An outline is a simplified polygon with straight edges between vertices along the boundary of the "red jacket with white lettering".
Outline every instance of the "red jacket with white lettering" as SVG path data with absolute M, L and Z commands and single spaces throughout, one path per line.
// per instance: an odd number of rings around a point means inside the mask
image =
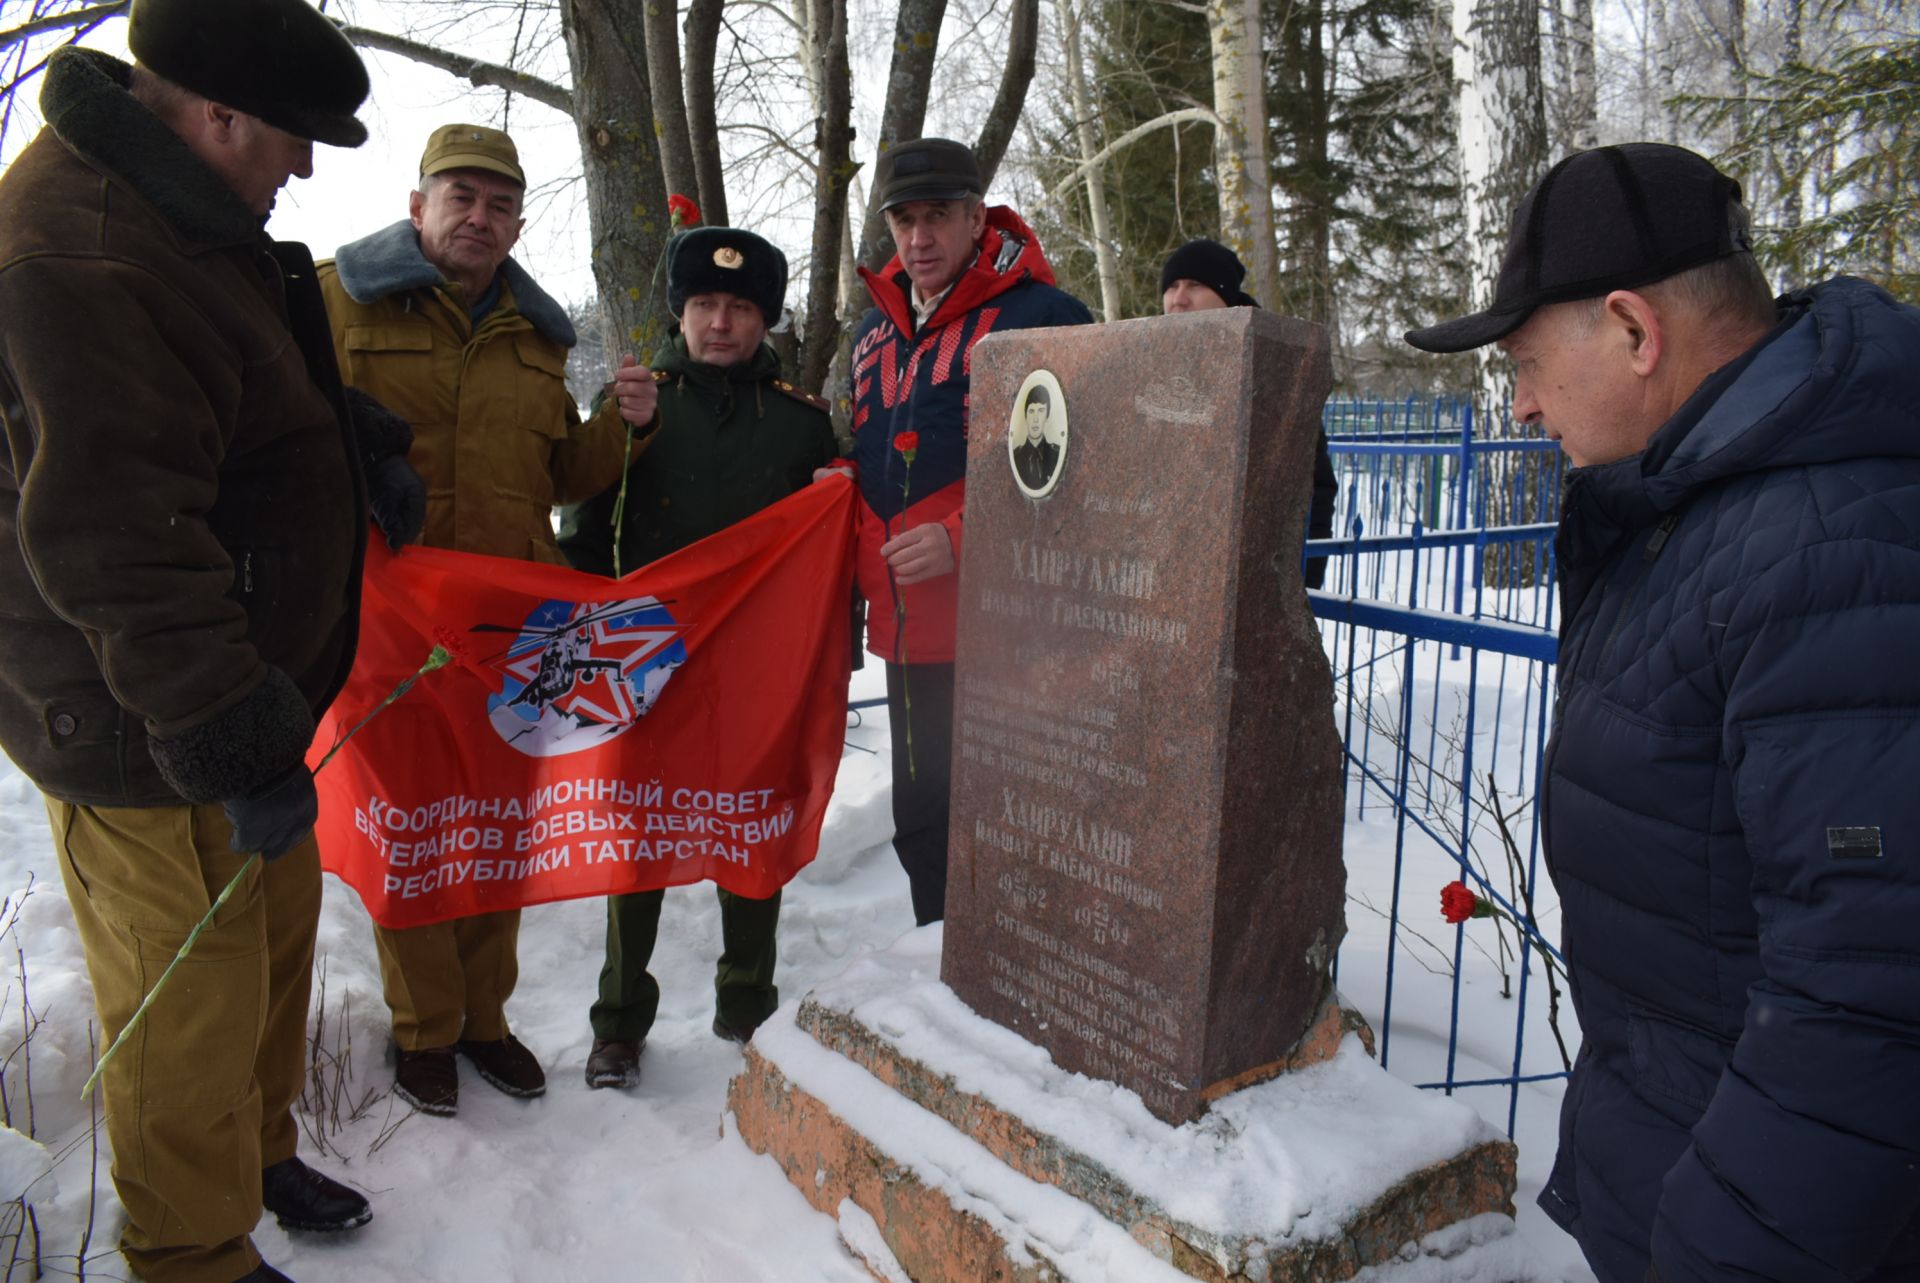
M 874 305 L 855 331 L 851 372 L 854 444 L 850 462 L 856 469 L 864 501 L 859 516 L 856 571 L 860 589 L 869 603 L 868 650 L 896 663 L 950 663 L 955 655 L 958 573 L 904 587 L 896 584 L 878 550 L 888 538 L 925 523 L 939 522 L 947 529 L 957 563 L 961 551 L 971 349 L 980 338 L 993 331 L 1091 323 L 1087 307 L 1058 288 L 1035 234 L 1010 208 L 990 205 L 979 253 L 924 325 L 915 331 L 909 280 L 897 255 L 877 274 L 861 269 Z M 915 431 L 919 440 L 910 465 L 895 445 L 901 433 Z

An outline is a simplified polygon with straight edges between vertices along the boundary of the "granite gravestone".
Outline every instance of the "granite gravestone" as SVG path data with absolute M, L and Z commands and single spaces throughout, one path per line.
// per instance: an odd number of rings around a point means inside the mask
M 973 350 L 966 532 L 961 571 L 950 861 L 942 978 L 974 1010 L 1046 1048 L 1060 1066 L 1132 1088 L 1156 1116 L 1176 1124 L 1198 1116 L 1217 1095 L 1276 1072 L 1330 998 L 1329 967 L 1344 931 L 1339 738 L 1332 718 L 1331 672 L 1307 606 L 1299 569 L 1321 406 L 1331 383 L 1326 337 L 1320 328 L 1246 307 L 1088 327 L 990 335 Z M 1072 435 L 1045 497 L 1031 497 L 1008 462 L 1014 407 L 1045 370 L 1071 413 Z

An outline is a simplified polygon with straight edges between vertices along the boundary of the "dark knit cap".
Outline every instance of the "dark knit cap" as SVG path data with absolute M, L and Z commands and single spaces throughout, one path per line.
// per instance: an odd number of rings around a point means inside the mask
M 1635 143 L 1578 152 L 1557 164 L 1527 193 L 1514 213 L 1492 306 L 1484 311 L 1405 334 L 1407 343 L 1430 352 L 1461 352 L 1492 343 L 1514 332 L 1539 306 L 1604 296 L 1615 289 L 1633 289 L 1750 249 L 1739 184 L 1693 151 L 1665 144 Z
M 897 144 L 879 156 L 875 181 L 881 212 L 915 200 L 946 200 L 985 196 L 977 161 L 971 149 L 960 142 L 938 138 L 926 138 Z
M 667 293 L 670 311 L 679 317 L 689 296 L 711 293 L 725 293 L 749 299 L 759 306 L 770 326 L 779 321 L 788 279 L 788 263 L 782 251 L 752 232 L 730 227 L 701 227 L 677 233 L 667 245 Z
M 353 115 L 369 93 L 369 79 L 358 54 L 336 25 L 302 0 L 133 0 L 127 44 L 138 62 L 159 76 L 208 99 L 253 116 L 296 136 L 339 147 L 357 147 L 367 140 L 367 130 Z
M 1229 306 L 1257 306 L 1253 298 L 1239 289 L 1246 275 L 1246 267 L 1233 251 L 1216 241 L 1202 238 L 1193 240 L 1175 250 L 1166 260 L 1161 273 L 1160 290 L 1163 295 L 1177 280 L 1193 280 L 1211 289 Z

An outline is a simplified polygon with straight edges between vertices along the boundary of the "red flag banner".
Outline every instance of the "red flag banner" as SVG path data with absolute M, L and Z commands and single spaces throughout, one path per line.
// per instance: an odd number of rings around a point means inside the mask
M 357 664 L 317 734 L 310 765 L 352 732 L 339 754 L 318 775 L 321 862 L 358 892 L 376 923 L 399 928 L 561 899 L 638 891 L 708 879 L 743 896 L 766 898 L 813 859 L 842 749 L 850 658 L 848 631 L 854 487 L 838 477 L 807 489 L 711 537 L 616 580 L 542 564 L 413 547 L 398 556 L 369 547 Z M 377 714 L 378 705 L 422 666 L 437 643 L 453 657 Z

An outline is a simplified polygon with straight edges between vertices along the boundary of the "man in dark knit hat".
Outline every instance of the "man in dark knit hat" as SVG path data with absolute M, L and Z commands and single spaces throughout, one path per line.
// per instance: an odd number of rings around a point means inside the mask
M 114 1183 L 127 1216 L 120 1246 L 135 1276 L 156 1283 L 281 1280 L 249 1238 L 264 1206 L 290 1229 L 342 1230 L 369 1220 L 367 1200 L 295 1158 L 312 960 L 321 895 L 314 785 L 304 761 L 315 727 L 352 665 L 368 508 L 367 474 L 404 489 L 405 469 L 386 466 L 405 440 L 355 439 L 306 248 L 268 240 L 261 228 L 281 185 L 312 173 L 314 142 L 357 146 L 366 136 L 354 114 L 369 88 L 358 56 L 330 22 L 300 0 L 134 0 L 129 37 L 136 65 L 73 46 L 50 59 L 41 101 L 47 125 L 0 179 L 0 547 L 0 745 L 44 793 L 57 856 L 91 977 L 104 1045 L 119 1035 L 174 953 L 236 874 L 238 886 L 102 1075 Z
M 874 304 L 855 330 L 852 352 L 853 451 L 839 466 L 856 472 L 864 502 L 859 512 L 856 565 L 859 590 L 868 603 L 868 650 L 885 660 L 892 741 L 892 802 L 896 853 L 908 875 L 915 920 L 921 926 L 944 918 L 959 560 L 963 531 L 970 346 L 991 332 L 1091 322 L 1086 306 L 1059 289 L 1036 235 L 1010 207 L 986 204 L 978 162 L 969 148 L 957 141 L 931 138 L 898 143 L 880 155 L 875 188 L 897 251 L 879 273 L 861 270 Z M 918 433 L 911 466 L 896 446 L 901 432 Z M 914 734 L 909 745 L 906 697 L 910 688 Z
M 1187 242 L 1169 255 L 1160 273 L 1164 315 L 1242 306 L 1259 307 L 1257 301 L 1241 289 L 1247 269 L 1232 249 L 1211 240 L 1202 238 Z M 1317 433 L 1313 486 L 1308 519 L 1308 539 L 1331 538 L 1338 487 L 1324 428 Z M 1324 582 L 1326 557 L 1307 558 L 1302 567 L 1305 586 L 1318 589 Z
M 1519 204 L 1489 308 L 1406 336 L 1425 351 L 1458 352 L 1497 342 L 1514 361 L 1514 417 L 1558 440 L 1572 464 L 1556 547 L 1561 592 L 1557 725 L 1541 769 L 1545 849 L 1563 908 L 1562 942 L 1584 1042 L 1564 1099 L 1558 1157 L 1538 1201 L 1575 1238 L 1602 1283 L 1849 1280 L 1883 1283 L 1920 1278 L 1920 947 L 1920 664 L 1920 310 L 1846 276 L 1775 299 L 1754 257 L 1739 185 L 1694 152 L 1657 143 L 1581 151 L 1550 170 Z
M 740 228 L 712 227 L 680 232 L 666 248 L 668 301 L 679 328 L 653 359 L 651 377 L 658 385 L 657 427 L 627 471 L 624 508 L 618 506 L 619 485 L 563 513 L 560 546 L 577 569 L 609 576 L 628 572 L 724 529 L 804 487 L 838 453 L 826 403 L 783 381 L 779 357 L 763 338 L 781 315 L 788 274 L 786 257 L 769 242 Z M 657 1014 L 660 986 L 648 972 L 665 892 L 657 890 L 609 897 L 605 960 L 590 1018 L 594 1037 L 584 1074 L 590 1088 L 626 1087 L 638 1082 L 640 1053 Z M 774 978 L 780 894 L 758 901 L 718 889 L 723 949 L 716 969 L 714 1034 L 743 1043 L 779 1004 Z
M 644 431 L 654 416 L 654 382 L 628 358 L 614 377 L 615 394 L 584 422 L 564 383 L 565 359 L 577 336 L 565 310 L 510 256 L 520 234 L 526 177 L 514 142 L 503 130 L 457 122 L 433 130 L 422 153 L 418 188 L 408 194 L 408 216 L 341 248 L 318 268 L 340 367 L 348 382 L 369 392 L 411 425 L 415 442 L 409 459 L 427 483 L 424 546 L 557 564 L 563 562 L 551 528 L 554 504 L 583 501 L 619 478 L 630 436 Z M 395 1046 L 395 1092 L 428 1115 L 458 1112 L 459 1057 L 464 1057 L 485 1083 L 516 1098 L 538 1097 L 546 1088 L 541 1061 L 509 1029 L 505 1007 L 518 979 L 518 909 L 407 928 L 374 928 Z

